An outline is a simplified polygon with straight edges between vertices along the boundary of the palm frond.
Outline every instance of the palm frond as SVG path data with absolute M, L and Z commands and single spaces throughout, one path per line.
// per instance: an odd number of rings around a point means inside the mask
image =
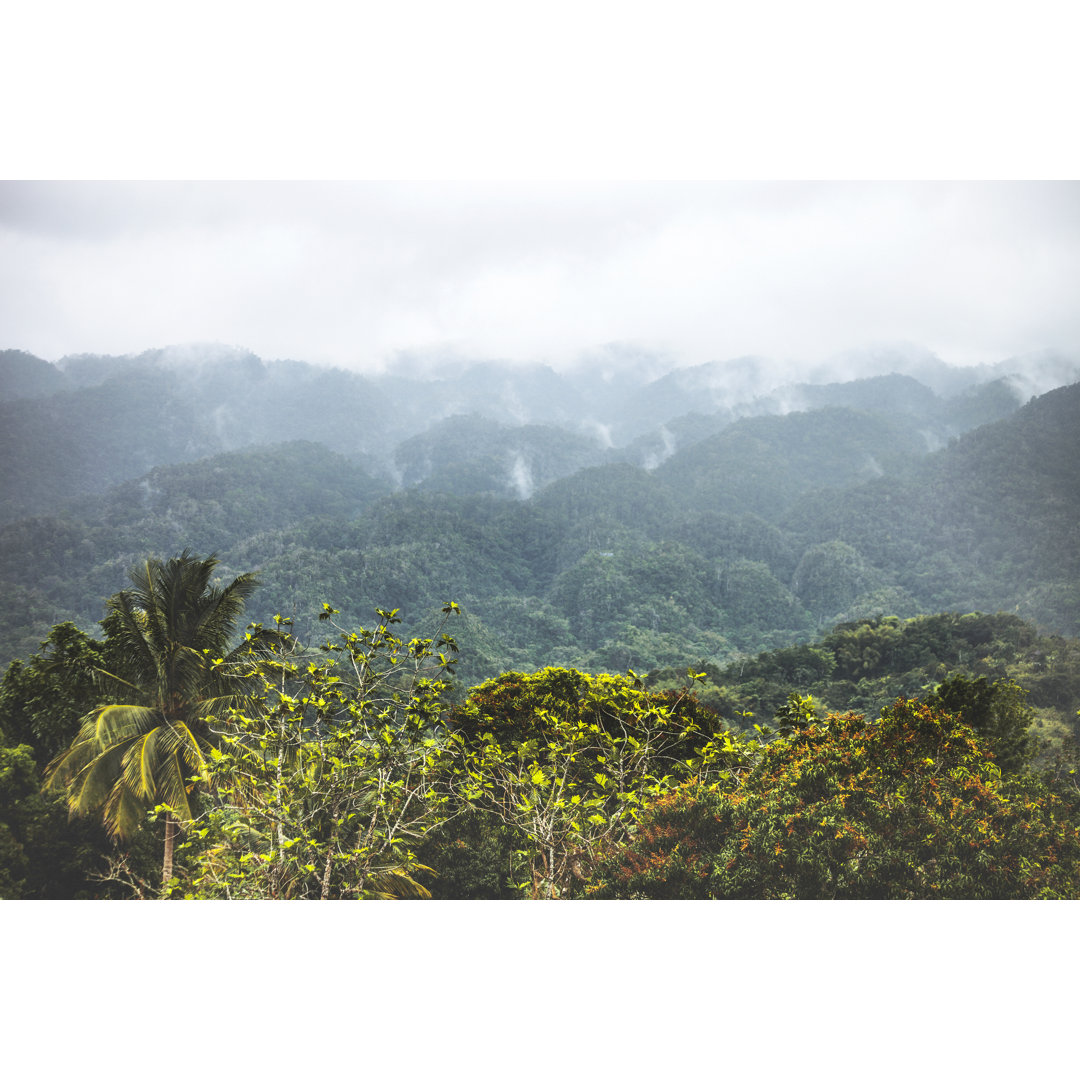
M 110 598 L 107 606 L 113 617 L 110 626 L 110 636 L 120 648 L 134 674 L 134 684 L 143 687 L 151 680 L 156 682 L 159 666 L 146 632 L 145 623 L 136 607 L 135 597 L 130 590 L 124 590 Z
M 205 772 L 206 765 L 204 749 L 208 745 L 207 740 L 200 736 L 187 723 L 178 722 L 162 727 L 159 734 L 159 741 L 164 754 L 180 754 L 187 770 L 187 775 Z
M 179 752 L 175 751 L 158 760 L 155 778 L 156 784 L 156 801 L 167 804 L 179 820 L 186 821 L 193 817 L 189 800 L 187 779 L 188 771 L 185 767 Z
M 125 757 L 124 781 L 136 797 L 148 802 L 154 798 L 157 792 L 155 772 L 159 766 L 159 736 L 163 729 L 159 725 L 133 742 Z
M 123 705 L 105 705 L 90 714 L 93 719 L 93 737 L 100 748 L 104 749 L 117 743 L 132 739 L 166 722 L 160 709 L 143 706 Z
M 123 841 L 130 839 L 146 821 L 148 808 L 145 802 L 136 797 L 126 785 L 118 783 L 113 786 L 104 809 L 105 825 L 110 836 Z
M 94 732 L 94 725 L 84 719 L 79 731 L 69 747 L 54 757 L 45 768 L 45 791 L 63 791 L 75 776 L 100 752 Z
M 213 590 L 195 626 L 199 640 L 206 642 L 205 647 L 220 646 L 223 650 L 234 632 L 246 606 L 246 602 L 259 584 L 258 575 L 253 572 L 238 577 L 222 590 Z
M 128 747 L 124 744 L 116 744 L 95 755 L 73 778 L 67 787 L 69 810 L 74 815 L 84 816 L 104 808 L 108 819 L 107 809 L 115 788 L 124 771 L 124 762 Z
M 402 870 L 386 870 L 371 875 L 364 890 L 364 896 L 370 899 L 397 900 L 408 900 L 431 899 L 431 892 L 416 881 L 407 873 Z M 413 868 L 433 872 L 430 868 L 416 864 Z
M 207 719 L 242 700 L 237 672 L 262 645 L 249 639 L 231 667 L 213 661 L 224 658 L 247 599 L 259 583 L 255 574 L 244 574 L 222 589 L 210 585 L 218 558 L 199 559 L 186 550 L 168 561 L 148 559 L 130 572 L 131 585 L 108 600 L 107 633 L 124 658 L 117 672 L 101 672 L 102 681 L 128 688 L 132 700 L 124 704 L 101 706 L 87 715 L 70 747 L 48 764 L 45 783 L 53 790 L 66 790 L 72 814 L 102 811 L 111 835 L 127 839 L 144 822 L 149 806 L 166 802 L 180 819 L 190 818 L 189 787 L 192 776 L 206 776 Z

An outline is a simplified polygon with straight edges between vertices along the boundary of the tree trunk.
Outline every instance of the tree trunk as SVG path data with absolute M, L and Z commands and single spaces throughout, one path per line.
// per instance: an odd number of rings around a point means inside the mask
M 171 814 L 167 814 L 165 818 L 165 834 L 162 879 L 162 891 L 173 876 L 173 856 L 178 824 Z

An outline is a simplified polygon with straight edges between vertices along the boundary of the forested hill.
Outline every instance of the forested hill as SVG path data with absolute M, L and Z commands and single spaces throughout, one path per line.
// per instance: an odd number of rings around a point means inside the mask
M 892 616 L 839 624 L 812 642 L 761 653 L 720 666 L 709 665 L 695 687 L 702 701 L 721 713 L 729 724 L 746 728 L 782 713 L 789 696 L 811 694 L 821 708 L 843 711 L 854 710 L 874 717 L 898 697 L 919 698 L 947 678 L 1014 682 L 1025 690 L 1025 705 L 1032 710 L 1032 734 L 1044 745 L 1043 756 L 1077 729 L 1077 708 L 1080 703 L 1080 639 L 1039 634 L 1031 624 L 1011 614 L 942 613 L 903 620 Z M 651 689 L 683 688 L 687 680 L 685 669 L 670 669 L 653 672 L 646 681 Z
M 1076 782 L 1080 663 L 1080 371 L 1052 358 L 1024 369 L 950 369 L 928 355 L 886 358 L 855 381 L 825 376 L 794 386 L 757 357 L 670 372 L 648 355 L 606 354 L 574 371 L 474 363 L 364 377 L 230 351 L 182 349 L 129 357 L 73 357 L 53 366 L 24 353 L 0 353 L 0 582 L 7 617 L 0 629 L 0 896 L 391 897 L 1072 898 L 1080 897 L 1080 794 Z M 293 637 L 279 634 L 275 614 L 290 617 Z M 181 761 L 173 746 L 205 748 Z
M 824 492 L 799 500 L 780 522 L 783 529 L 799 530 L 807 544 L 841 541 L 855 549 L 871 566 L 889 570 L 894 585 L 919 598 L 921 609 L 1014 610 L 1064 633 L 1080 632 L 1080 493 L 1075 464 L 1080 460 L 1080 383 L 1035 398 L 1007 420 L 983 426 L 958 439 L 943 452 L 923 458 L 911 478 L 878 481 L 840 493 Z
M 951 368 L 928 354 L 864 356 L 859 364 L 870 377 L 844 382 L 791 383 L 789 372 L 760 358 L 746 358 L 664 373 L 661 359 L 624 349 L 585 358 L 579 367 L 558 373 L 542 365 L 482 363 L 453 359 L 413 372 L 367 375 L 288 361 L 265 361 L 244 350 L 196 346 L 155 350 L 136 356 L 70 356 L 55 365 L 14 349 L 0 353 L 0 523 L 59 510 L 67 499 L 138 477 L 154 468 L 254 446 L 306 439 L 356 459 L 396 486 L 426 479 L 447 490 L 490 490 L 521 497 L 554 478 L 606 460 L 654 467 L 673 453 L 747 416 L 784 414 L 831 406 L 909 417 L 931 446 L 1014 410 L 1034 384 L 1049 387 L 1080 376 L 1080 364 L 1052 355 L 986 368 Z M 471 415 L 487 422 L 466 428 L 458 418 Z M 532 437 L 523 437 L 522 425 L 533 425 Z
M 704 397 L 707 373 L 696 370 L 620 387 L 611 400 L 640 405 L 649 386 L 670 413 L 694 393 L 700 411 L 627 421 L 618 441 L 603 409 L 604 374 L 561 376 L 530 369 L 517 384 L 508 370 L 485 370 L 490 395 L 473 376 L 437 380 L 373 379 L 238 356 L 185 368 L 167 355 L 144 361 L 83 357 L 60 372 L 62 390 L 22 354 L 7 368 L 3 458 L 6 522 L 0 531 L 0 579 L 10 611 L 0 642 L 0 662 L 31 652 L 53 624 L 69 617 L 89 631 L 132 565 L 150 555 L 167 557 L 184 548 L 221 556 L 223 573 L 262 572 L 253 617 L 289 614 L 310 640 L 324 600 L 361 625 L 376 607 L 398 607 L 412 629 L 449 598 L 461 603 L 462 684 L 506 670 L 563 664 L 601 672 L 727 661 L 763 650 L 811 640 L 839 621 L 951 611 L 1012 611 L 1066 636 L 1080 633 L 1079 492 L 1072 473 L 1080 430 L 1080 384 L 1062 387 L 1021 406 L 1005 380 L 952 384 L 949 397 L 906 374 L 770 390 L 753 363 L 732 369 L 759 397 Z M 473 406 L 465 415 L 432 416 L 416 431 L 394 411 L 406 384 L 418 392 L 401 415 L 418 416 L 444 392 L 446 408 Z M 227 441 L 258 437 L 267 443 L 205 455 Z

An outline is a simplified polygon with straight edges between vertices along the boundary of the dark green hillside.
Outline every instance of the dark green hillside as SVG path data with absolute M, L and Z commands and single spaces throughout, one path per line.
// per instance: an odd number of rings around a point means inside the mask
M 654 474 L 627 464 L 617 464 L 588 469 L 554 483 L 536 495 L 532 501 L 540 511 L 560 523 L 560 532 L 553 562 L 558 569 L 564 569 L 588 552 L 611 550 L 628 543 L 632 545 L 660 539 L 665 535 L 675 515 L 675 505 L 670 495 L 657 480 Z
M 55 512 L 71 497 L 103 492 L 114 484 L 141 476 L 157 465 L 184 462 L 249 446 L 308 439 L 343 453 L 388 452 L 387 442 L 394 429 L 394 406 L 364 379 L 349 373 L 289 363 L 267 364 L 250 355 L 188 366 L 158 355 L 139 358 L 77 358 L 69 364 L 68 384 L 86 380 L 79 388 L 29 400 L 0 402 L 0 524 L 30 515 Z
M 1080 486 L 1075 469 L 1080 457 L 1080 383 L 1037 398 L 1011 416 L 963 435 L 943 451 L 925 459 L 915 479 L 882 480 L 860 487 L 802 497 L 779 524 L 807 546 L 842 539 L 890 584 L 903 590 L 923 610 L 1015 610 L 1058 632 L 1074 635 L 1080 630 Z
M 389 488 L 343 457 L 313 443 L 290 443 L 207 458 L 193 463 L 157 467 L 141 479 L 124 482 L 98 498 L 69 501 L 63 516 L 28 518 L 0 527 L 0 588 L 15 602 L 16 618 L 9 621 L 4 641 L 9 648 L 40 632 L 40 627 L 72 617 L 87 628 L 100 617 L 102 600 L 122 586 L 127 567 L 149 553 L 166 553 L 185 543 L 199 544 L 203 550 L 228 552 L 243 541 L 325 517 L 348 520 L 356 517 Z M 258 564 L 269 557 L 272 549 L 256 542 Z
M 898 697 L 922 697 L 947 678 L 961 675 L 974 680 L 1016 682 L 1026 693 L 1024 703 L 1034 711 L 1031 733 L 1045 744 L 1041 755 L 1045 758 L 1066 738 L 1079 733 L 1077 713 L 1080 708 L 1080 639 L 1040 633 L 1034 625 L 1014 615 L 940 613 L 905 619 L 887 617 L 839 624 L 813 642 L 765 652 L 723 665 L 705 665 L 708 678 L 696 686 L 704 701 L 720 709 L 728 723 L 747 725 L 767 721 L 783 709 L 791 694 L 811 694 L 821 709 L 839 711 L 853 709 L 873 717 Z M 682 686 L 686 671 L 673 668 L 652 673 L 646 683 L 655 688 Z
M 1080 385 L 1057 389 L 1029 403 L 1012 418 L 971 432 L 946 453 L 931 474 L 939 521 L 965 520 L 981 557 L 993 559 L 1027 584 L 1056 579 L 1080 582 Z M 1033 531 L 1028 522 L 1037 507 L 1039 528 Z
M 410 629 L 451 596 L 463 605 L 478 656 L 527 668 L 558 662 L 610 670 L 704 662 L 796 643 L 839 621 L 955 610 L 1014 610 L 1057 632 L 1076 633 L 1080 609 L 1075 462 L 1080 418 L 1075 387 L 1059 390 L 934 452 L 929 449 L 970 419 L 1009 410 L 1014 399 L 1004 383 L 976 385 L 947 400 L 902 374 L 786 391 L 788 404 L 828 403 L 815 411 L 732 419 L 731 410 L 669 417 L 654 411 L 650 435 L 605 451 L 585 430 L 611 436 L 610 414 L 585 415 L 602 400 L 629 402 L 637 392 L 604 376 L 494 365 L 448 368 L 399 410 L 419 381 L 404 376 L 369 378 L 234 352 L 163 350 L 138 358 L 67 358 L 62 375 L 76 390 L 0 405 L 6 523 L 0 518 L 0 579 L 15 612 L 0 644 L 10 658 L 54 622 L 70 618 L 89 630 L 130 565 L 150 553 L 168 554 L 186 546 L 219 553 L 224 570 L 260 569 L 264 576 L 257 618 L 280 611 L 310 622 L 328 600 L 360 622 L 376 607 L 400 607 Z M 763 374 L 757 365 L 736 363 L 667 379 L 672 403 L 716 404 L 705 392 L 721 367 L 744 390 Z M 562 411 L 578 431 L 503 421 L 516 393 L 521 416 Z M 437 419 L 469 396 L 477 394 L 475 415 Z M 780 392 L 739 408 L 780 408 Z M 138 466 L 156 453 L 182 460 Z M 390 495 L 391 475 L 406 489 Z M 312 441 L 283 443 L 301 432 Z
M 555 534 L 549 533 L 546 544 L 543 520 L 532 507 L 486 496 L 457 496 L 414 490 L 379 500 L 362 517 L 352 520 L 324 518 L 267 537 L 267 554 L 257 562 L 265 583 L 258 601 L 262 618 L 279 611 L 301 618 L 301 625 L 313 624 L 325 595 L 348 616 L 362 621 L 377 607 L 400 607 L 410 623 L 450 597 L 461 598 L 466 605 L 479 598 L 506 595 L 531 595 L 542 586 L 544 562 Z M 238 552 L 256 557 L 259 544 L 240 545 Z
M 1075 624 L 1075 498 L 1067 463 L 1075 443 L 1075 393 L 1060 392 L 935 454 L 923 455 L 921 435 L 844 409 L 744 420 L 681 452 L 652 472 L 624 463 L 588 468 L 549 483 L 529 499 L 431 491 L 426 484 L 394 495 L 358 466 L 311 443 L 240 452 L 154 471 L 91 501 L 70 503 L 63 516 L 11 522 L 0 534 L 0 579 L 18 600 L 19 615 L 8 626 L 10 657 L 51 622 L 71 617 L 88 629 L 100 614 L 101 600 L 121 585 L 125 568 L 147 552 L 168 552 L 187 541 L 218 552 L 226 569 L 253 566 L 265 575 L 257 617 L 264 620 L 281 611 L 312 627 L 325 597 L 360 622 L 377 606 L 400 607 L 410 627 L 450 596 L 462 603 L 479 646 L 472 655 L 529 669 L 549 662 L 554 648 L 561 663 L 611 670 L 703 662 L 796 642 L 837 621 L 948 610 L 1017 610 L 1060 632 Z M 565 466 L 584 445 L 571 442 L 565 452 L 549 428 L 514 429 L 456 419 L 443 428 L 484 477 L 486 448 L 517 446 Z M 887 462 L 892 429 L 895 466 L 919 475 L 861 480 L 856 465 L 872 452 Z M 419 463 L 440 452 L 444 439 L 412 441 L 401 461 Z M 1019 473 L 1049 467 L 1026 484 L 1009 478 L 1010 461 Z
M 57 366 L 20 350 L 2 350 L 0 354 L 0 402 L 47 396 L 67 388 L 65 376 Z
M 66 498 L 103 490 L 127 478 L 138 476 L 160 463 L 192 459 L 218 448 L 212 433 L 212 420 L 181 392 L 179 379 L 169 371 L 141 370 L 125 379 L 31 400 L 0 402 L 0 523 L 56 509 Z
M 672 537 L 708 557 L 723 561 L 742 559 L 765 564 L 781 580 L 790 581 L 803 551 L 797 540 L 778 526 L 756 514 L 744 512 L 725 513 L 710 509 L 696 509 L 672 518 L 670 532 Z
M 187 464 L 158 467 L 140 479 L 128 481 L 114 488 L 105 498 L 71 508 L 92 521 L 95 511 L 102 522 L 158 530 L 163 537 L 183 533 L 202 549 L 213 550 L 234 543 L 235 539 L 325 516 L 352 518 L 390 490 L 387 482 L 374 478 L 360 465 L 315 443 L 296 441 L 218 455 Z
M 534 424 L 511 427 L 475 414 L 451 417 L 400 443 L 395 451 L 394 460 L 401 483 L 408 488 L 421 483 L 426 489 L 463 494 L 486 494 L 524 498 L 557 479 L 602 463 L 605 455 L 594 440 L 553 426 Z
M 728 512 L 750 512 L 771 518 L 786 509 L 801 494 L 826 488 L 846 487 L 885 475 L 901 475 L 911 471 L 914 462 L 927 452 L 926 440 L 906 422 L 838 407 L 782 416 L 745 419 L 675 455 L 656 469 L 657 478 L 677 497 L 682 507 Z

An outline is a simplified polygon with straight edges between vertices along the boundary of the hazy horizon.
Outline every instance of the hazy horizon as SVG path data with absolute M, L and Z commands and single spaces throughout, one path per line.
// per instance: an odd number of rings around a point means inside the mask
M 655 354 L 663 367 L 681 367 L 750 355 L 762 356 L 796 376 L 871 350 L 927 351 L 951 365 L 990 364 L 1047 350 L 1080 353 L 1080 312 L 1075 303 L 1075 282 L 1080 279 L 1080 184 L 1073 182 L 804 182 L 642 183 L 110 182 L 30 182 L 0 181 L 0 343 L 53 361 L 76 353 L 129 354 L 201 341 L 248 349 L 266 360 L 292 359 L 370 373 L 423 357 L 538 362 L 561 369 L 591 354 L 617 364 L 618 349 Z

